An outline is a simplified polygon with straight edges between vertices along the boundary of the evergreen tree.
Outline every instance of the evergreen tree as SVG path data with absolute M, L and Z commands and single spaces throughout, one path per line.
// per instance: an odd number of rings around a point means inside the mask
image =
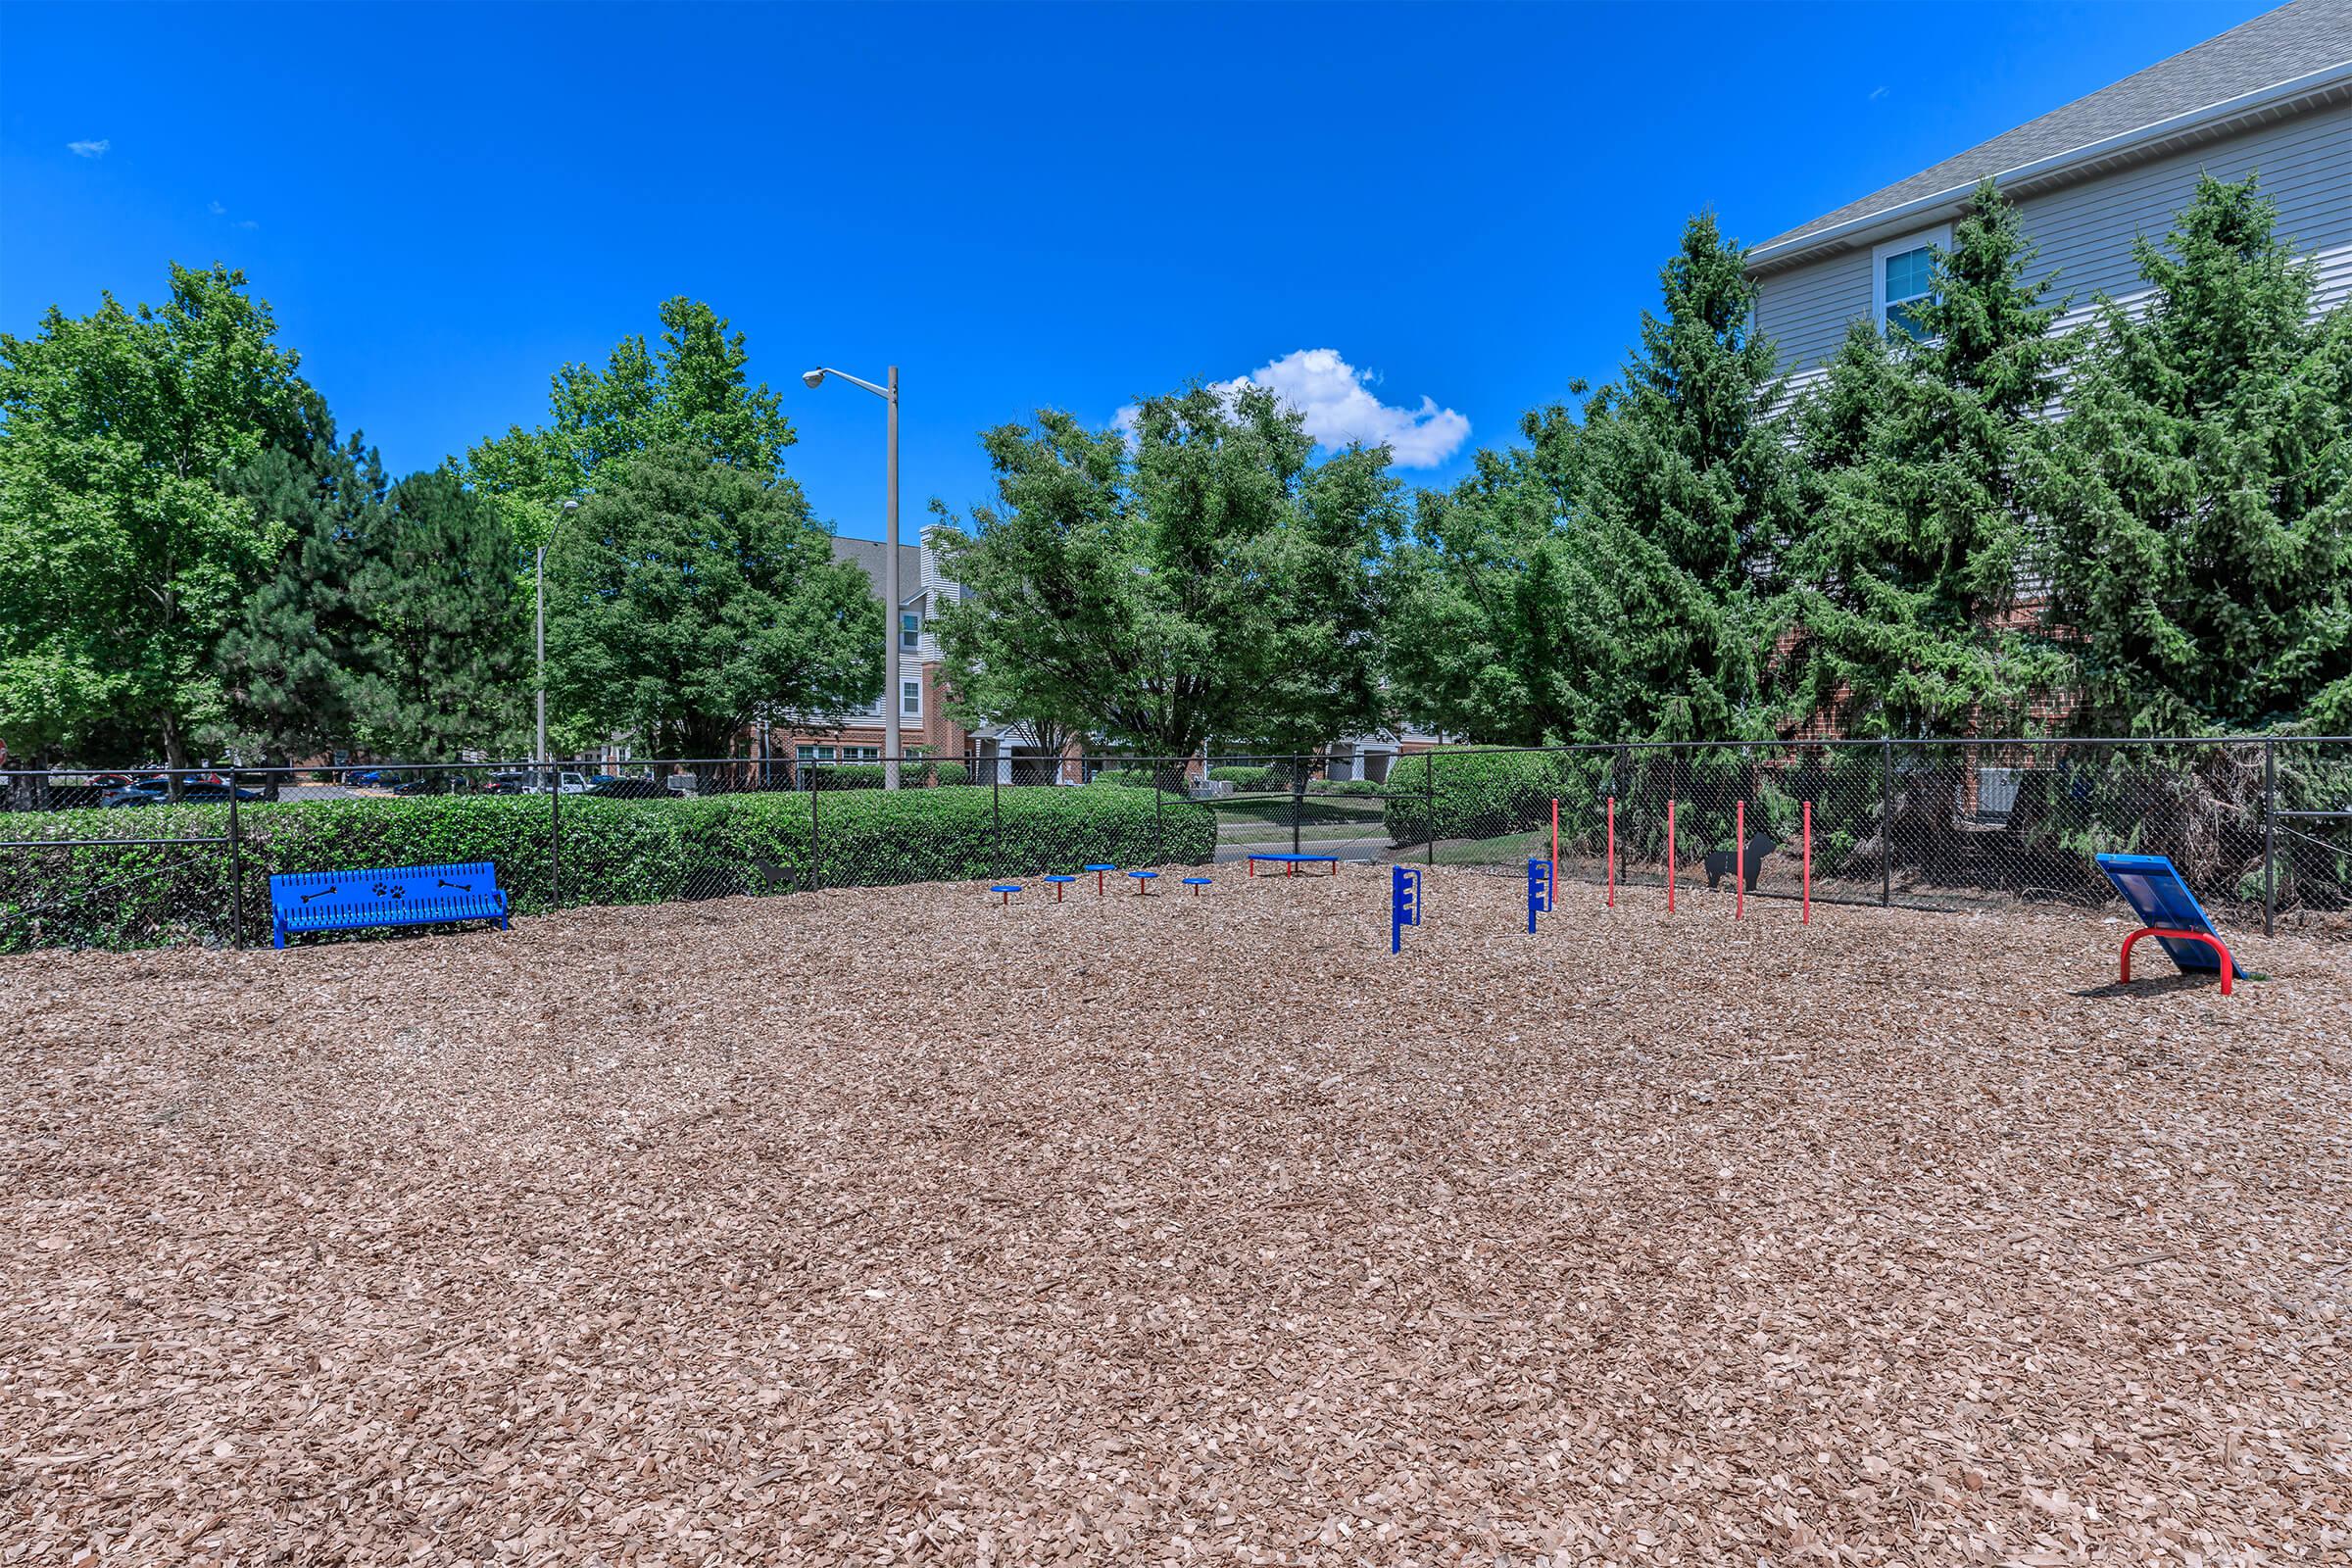
M 526 733 L 528 668 L 514 588 L 515 541 L 492 504 L 468 490 L 456 471 L 441 469 L 416 473 L 393 486 L 361 540 L 362 561 L 351 582 L 350 596 L 362 623 L 364 678 L 350 699 L 359 739 L 380 755 L 423 761 L 454 760 L 466 751 L 509 746 Z
M 2015 723 L 2025 700 L 2056 682 L 2056 661 L 2012 624 L 2032 515 L 2026 490 L 2049 436 L 2037 419 L 2054 400 L 2063 348 L 2050 329 L 2062 306 L 2046 301 L 2053 280 L 2025 281 L 2032 258 L 2014 208 L 1988 180 L 1980 185 L 1949 249 L 1935 254 L 1935 295 L 1910 312 L 1921 337 L 1900 333 L 1882 345 L 1865 325 L 1836 355 L 1801 416 L 1805 456 L 1816 474 L 1809 525 L 1789 550 L 1801 635 L 1786 673 L 1805 710 L 1835 713 L 1850 732 L 1926 735 Z
M 2205 732 L 2309 718 L 2337 734 L 2352 723 L 2352 307 L 2313 317 L 2317 272 L 2276 234 L 2276 210 L 2250 179 L 2231 185 L 2206 177 L 2163 246 L 2142 239 L 2136 256 L 2153 295 L 2134 307 L 2102 303 L 2037 501 L 2048 524 L 2051 617 L 2077 656 L 2083 726 L 2134 733 Z
M 273 446 L 230 479 L 228 489 L 252 505 L 265 524 L 288 538 L 274 572 L 251 591 L 215 651 L 225 710 L 214 737 L 221 744 L 280 766 L 301 755 L 348 743 L 352 736 L 353 699 L 361 684 L 367 649 L 366 620 L 351 592 L 368 541 L 375 537 L 386 485 L 378 457 L 357 435 L 341 446 L 323 399 L 311 392 L 304 397 L 304 431 L 298 446 Z
M 1689 221 L 1679 249 L 1660 271 L 1662 314 L 1643 313 L 1640 340 L 1618 381 L 1586 401 L 1581 422 L 1560 405 L 1528 416 L 1530 447 L 1505 455 L 1481 454 L 1476 471 L 1449 495 L 1422 495 L 1413 534 L 1393 564 L 1402 611 L 1389 660 L 1393 680 L 1415 715 L 1479 739 L 1515 743 L 1755 734 L 1767 726 L 1757 677 L 1772 564 L 1796 522 L 1799 497 L 1772 344 L 1751 330 L 1753 296 L 1740 247 L 1722 238 L 1711 214 Z

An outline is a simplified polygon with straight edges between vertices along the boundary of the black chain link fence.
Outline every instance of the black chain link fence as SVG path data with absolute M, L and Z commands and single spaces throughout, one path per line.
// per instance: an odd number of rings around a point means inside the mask
M 1310 855 L 1522 877 L 1528 859 L 1557 858 L 1563 884 L 1704 887 L 1744 871 L 1757 898 L 1816 901 L 1948 910 L 2046 902 L 2094 908 L 2113 897 L 2091 857 L 2107 850 L 2168 855 L 2218 920 L 2267 930 L 2352 935 L 2352 739 L 2282 738 L 2176 741 L 2000 740 L 1438 750 L 1393 757 L 905 758 L 894 792 L 886 763 L 790 758 L 222 770 L 176 775 L 18 774 L 0 797 L 0 949 L 268 943 L 271 874 L 487 859 L 520 915 L 584 905 L 658 903 L 942 880 L 1029 878 L 1090 864 L 1233 866 L 1257 854 Z
M 2262 929 L 2352 936 L 2352 740 L 2282 738 L 2169 741 L 2000 739 L 1920 742 L 1853 741 L 1445 751 L 1409 760 L 1392 778 L 1391 828 L 1398 856 L 1418 851 L 1430 864 L 1516 876 L 1556 850 L 1562 879 L 1657 888 L 1672 871 L 1680 887 L 1729 886 L 1735 866 L 1743 867 L 1758 898 L 1800 898 L 1808 875 L 1814 900 L 1952 911 L 2042 903 L 2092 908 L 2115 899 L 2093 857 L 2114 852 L 2167 855 L 2216 918 Z

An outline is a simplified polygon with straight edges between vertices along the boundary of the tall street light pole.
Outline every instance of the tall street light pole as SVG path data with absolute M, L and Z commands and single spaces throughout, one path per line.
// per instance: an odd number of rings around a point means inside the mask
M 563 502 L 557 520 L 536 552 L 535 622 L 537 670 L 535 761 L 539 764 L 544 784 L 549 758 L 546 720 L 544 577 L 547 550 L 563 523 L 578 510 L 578 501 L 571 499 Z
M 900 618 L 902 614 L 899 572 L 899 368 L 894 365 L 888 368 L 886 386 L 829 368 L 817 368 L 804 373 L 803 382 L 813 390 L 829 375 L 836 375 L 884 399 L 887 406 L 887 453 L 886 530 L 883 574 L 883 596 L 885 600 L 884 789 L 895 791 L 900 787 L 902 695 L 900 689 Z

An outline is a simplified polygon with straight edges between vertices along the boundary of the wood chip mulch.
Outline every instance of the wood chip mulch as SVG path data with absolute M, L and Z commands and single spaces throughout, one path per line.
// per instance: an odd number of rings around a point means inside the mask
M 1973 917 L 1788 905 L 1693 895 L 1671 919 L 1647 890 L 1610 913 L 1575 886 L 1533 939 L 1512 882 L 1432 873 L 1429 923 L 1388 956 L 1385 870 L 1330 879 L 1219 876 L 1210 895 L 998 901 L 971 885 L 570 912 L 491 929 L 248 953 L 40 954 L 0 962 L 0 1564 L 2227 1564 L 2352 1562 L 2352 948 L 2238 937 L 2253 980 L 2226 1001 L 2144 947 L 2141 985 L 2114 985 L 2120 922 L 2029 912 Z

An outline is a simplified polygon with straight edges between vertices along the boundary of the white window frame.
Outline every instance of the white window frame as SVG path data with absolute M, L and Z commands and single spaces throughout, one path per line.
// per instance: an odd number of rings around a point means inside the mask
M 1949 250 L 1951 243 L 1951 225 L 1946 223 L 1885 242 L 1874 247 L 1871 260 L 1873 294 L 1872 319 L 1877 330 L 1884 335 L 1889 323 L 1886 313 L 1890 302 L 1887 298 L 1886 284 L 1886 263 L 1890 258 L 1929 246 Z
M 919 651 L 923 627 L 923 618 L 921 612 L 916 611 L 902 610 L 900 616 L 900 646 L 903 653 Z
M 901 718 L 921 718 L 923 714 L 922 688 L 923 683 L 920 675 L 902 675 L 900 686 L 900 708 L 899 714 Z M 907 698 L 912 696 L 912 707 L 907 707 Z

